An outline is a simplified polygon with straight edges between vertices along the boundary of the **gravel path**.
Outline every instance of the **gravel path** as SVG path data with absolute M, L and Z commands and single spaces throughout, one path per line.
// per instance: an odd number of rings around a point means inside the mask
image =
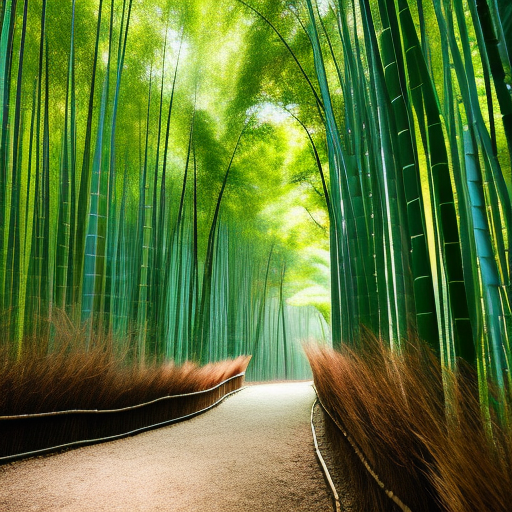
M 248 512 L 330 512 L 332 508 L 329 493 L 315 457 L 309 421 L 314 392 L 310 384 L 302 382 L 251 386 L 234 395 L 213 410 L 187 421 L 125 439 L 78 449 L 55 455 L 22 461 L 0 468 L 0 511 L 10 512 L 27 511 L 71 511 L 76 512 L 99 511 Z

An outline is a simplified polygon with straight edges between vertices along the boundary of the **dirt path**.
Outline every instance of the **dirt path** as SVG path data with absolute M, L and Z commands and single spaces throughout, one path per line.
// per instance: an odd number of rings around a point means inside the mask
M 52 456 L 23 461 L 0 468 L 0 511 L 10 512 L 27 511 L 70 511 L 77 512 L 98 511 L 249 512 L 330 512 L 332 508 L 328 491 L 315 458 L 309 421 L 314 392 L 309 383 L 281 383 L 251 386 L 236 394 L 214 409 L 191 420 L 126 439 L 83 448 Z

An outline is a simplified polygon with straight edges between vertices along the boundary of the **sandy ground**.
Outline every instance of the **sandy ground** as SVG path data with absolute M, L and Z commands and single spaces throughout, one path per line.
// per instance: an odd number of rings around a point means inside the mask
M 25 511 L 98 511 L 255 512 L 330 512 L 332 507 L 327 488 L 315 457 L 309 421 L 314 392 L 310 384 L 301 382 L 251 386 L 230 397 L 216 408 L 191 420 L 121 440 L 82 448 L 55 455 L 22 461 L 0 468 L 0 511 L 12 512 Z

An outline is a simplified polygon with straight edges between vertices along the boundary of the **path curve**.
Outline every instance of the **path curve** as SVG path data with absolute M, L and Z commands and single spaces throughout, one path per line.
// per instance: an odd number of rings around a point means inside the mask
M 330 512 L 332 507 L 328 491 L 315 456 L 309 420 L 311 407 L 315 397 L 311 384 L 303 382 L 255 385 L 247 387 L 207 413 L 187 421 L 125 439 L 78 449 L 55 455 L 22 461 L 0 468 L 0 512 L 38 511 L 95 512 L 105 511 L 240 512 Z

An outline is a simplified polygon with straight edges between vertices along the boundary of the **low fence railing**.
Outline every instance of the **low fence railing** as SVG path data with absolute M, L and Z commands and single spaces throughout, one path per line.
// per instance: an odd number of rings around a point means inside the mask
M 24 458 L 57 451 L 62 449 L 92 444 L 124 437 L 186 419 L 206 411 L 219 403 L 226 397 L 242 388 L 246 372 L 242 372 L 209 389 L 191 393 L 163 397 L 146 403 L 120 409 L 106 410 L 75 410 L 13 416 L 0 416 L 0 465 Z
M 366 456 L 356 442 L 336 417 L 323 402 L 315 386 L 314 385 L 315 392 L 317 396 L 317 400 L 323 410 L 343 436 L 344 436 L 368 473 L 387 496 L 394 501 L 398 508 L 404 512 L 411 512 L 411 509 L 405 504 L 402 501 L 394 492 L 390 490 L 377 474 L 370 464 L 366 457 Z

